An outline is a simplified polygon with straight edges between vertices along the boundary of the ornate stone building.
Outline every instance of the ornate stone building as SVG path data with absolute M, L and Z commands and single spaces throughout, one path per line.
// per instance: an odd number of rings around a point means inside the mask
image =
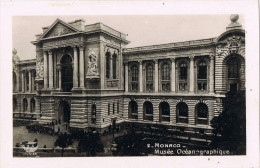
M 43 124 L 58 121 L 62 124 L 67 122 L 71 128 L 76 128 L 104 130 L 110 125 L 123 122 L 162 124 L 177 128 L 196 129 L 210 131 L 210 120 L 215 116 L 219 115 L 222 110 L 222 99 L 228 91 L 245 90 L 245 32 L 237 21 L 239 15 L 231 15 L 231 22 L 224 33 L 213 38 L 190 41 L 132 48 L 126 48 L 127 43 L 126 35 L 100 23 L 85 26 L 83 20 L 66 23 L 58 19 L 48 27 L 43 27 L 43 32 L 36 36 L 36 40 L 32 42 L 36 47 L 36 60 L 20 61 L 14 65 L 14 112 L 20 115 L 29 112 L 26 104 L 22 99 L 34 99 L 34 108 L 30 112 L 36 116 L 38 123 Z M 29 106 L 33 106 L 31 102 Z

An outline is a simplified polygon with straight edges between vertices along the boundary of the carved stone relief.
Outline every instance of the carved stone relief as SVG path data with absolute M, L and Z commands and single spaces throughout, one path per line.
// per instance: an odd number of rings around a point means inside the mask
M 46 37 L 53 37 L 62 35 L 67 34 L 74 32 L 75 31 L 73 31 L 67 27 L 61 24 L 62 23 L 57 23 L 59 24 L 56 24 L 48 34 Z
M 43 79 L 44 69 L 44 67 L 43 60 L 39 58 L 37 58 L 36 63 L 36 79 Z
M 218 44 L 216 48 L 216 56 L 221 56 L 226 57 L 227 55 L 234 54 L 239 54 L 243 56 L 244 58 L 244 44 L 242 38 L 243 37 L 235 36 L 231 36 L 233 37 L 228 37 L 225 44 L 223 43 Z
M 89 49 L 87 53 L 88 59 L 88 63 L 87 78 L 99 78 L 98 62 L 98 53 L 99 49 L 97 48 L 92 48 L 90 49 Z

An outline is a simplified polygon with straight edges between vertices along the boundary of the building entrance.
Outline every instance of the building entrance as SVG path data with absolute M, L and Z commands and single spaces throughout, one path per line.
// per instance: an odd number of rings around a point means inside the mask
M 59 124 L 69 124 L 70 120 L 70 116 L 71 110 L 69 103 L 65 101 L 61 101 L 59 105 L 58 113 L 57 118 L 58 125 Z

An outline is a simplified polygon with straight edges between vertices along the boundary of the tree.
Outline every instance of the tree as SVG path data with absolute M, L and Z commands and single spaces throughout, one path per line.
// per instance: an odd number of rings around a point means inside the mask
M 88 132 L 83 134 L 79 137 L 79 141 L 78 148 L 80 152 L 87 152 L 88 154 L 88 156 L 96 156 L 96 153 L 103 152 L 104 152 L 104 147 L 102 143 L 100 138 L 100 134 L 97 132 Z
M 68 135 L 66 134 L 68 133 L 63 134 L 62 132 L 61 134 L 59 134 L 57 139 L 55 143 L 55 146 L 58 146 L 62 148 L 62 158 L 64 153 L 64 148 L 68 147 L 67 146 L 72 144 L 72 142 Z
M 246 109 L 245 92 L 240 92 L 236 93 L 228 92 L 225 99 L 223 99 L 223 109 L 222 113 L 218 116 L 213 118 L 211 121 L 211 125 L 213 128 L 213 133 L 214 135 L 211 143 L 212 147 L 221 149 L 226 150 L 230 150 L 232 155 L 233 154 L 246 154 Z

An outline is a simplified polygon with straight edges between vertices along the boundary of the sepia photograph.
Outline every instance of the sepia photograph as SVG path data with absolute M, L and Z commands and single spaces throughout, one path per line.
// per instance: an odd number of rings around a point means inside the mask
M 0 125 L 0 167 L 7 168 L 30 167 L 35 166 L 39 168 L 54 167 L 131 167 L 138 168 L 151 167 L 246 168 L 259 168 L 259 127 L 259 19 L 256 0 L 241 1 L 231 0 L 220 2 L 212 1 L 208 2 L 200 1 L 195 3 L 162 1 L 119 2 L 115 1 L 70 1 L 0 2 L 0 80 L 1 84 Z
M 85 20 L 80 18 L 68 21 L 72 16 L 57 16 L 57 18 L 48 16 L 13 16 L 13 45 L 12 56 L 13 90 L 13 157 L 65 157 L 122 156 L 199 156 L 246 155 L 246 122 L 245 85 L 246 81 L 245 66 L 245 30 L 243 26 L 243 17 L 238 14 L 228 15 L 133 16 L 84 16 Z M 150 45 L 140 46 L 135 42 L 129 47 L 130 41 L 127 37 L 138 40 L 136 36 L 129 33 L 136 33 L 144 38 L 141 43 L 156 43 Z M 214 27 L 208 23 L 214 22 L 224 23 Z M 127 34 L 113 28 L 113 23 L 117 28 L 125 30 Z M 135 23 L 139 23 L 138 29 L 130 27 Z M 178 30 L 176 24 L 181 24 L 184 30 Z M 216 36 L 204 38 L 208 34 L 215 34 Z M 108 26 L 100 21 L 112 23 Z M 34 34 L 34 28 L 41 31 Z M 176 32 L 181 33 L 183 37 L 177 36 Z M 89 22 L 96 21 L 86 25 L 85 19 Z M 162 39 L 168 41 L 161 44 Z M 45 21 L 52 24 L 44 25 Z M 229 22 L 224 27 L 219 26 Z M 170 39 L 175 42 L 167 43 Z M 121 20 L 120 24 L 115 20 Z M 154 26 L 154 30 L 148 29 Z M 200 35 L 203 37 L 194 39 Z M 27 32 L 26 27 L 30 27 Z M 36 25 L 31 26 L 32 22 Z

